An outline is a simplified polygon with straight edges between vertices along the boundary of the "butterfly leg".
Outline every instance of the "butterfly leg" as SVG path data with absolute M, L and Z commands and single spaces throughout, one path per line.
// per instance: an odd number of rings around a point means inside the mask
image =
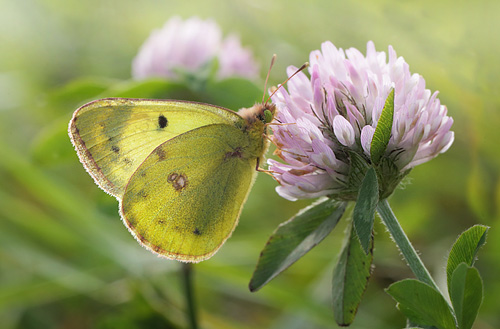
M 260 163 L 260 158 L 257 158 L 256 165 L 256 171 L 265 173 L 269 175 L 275 180 L 279 183 L 279 181 L 274 177 L 273 173 L 275 173 L 275 172 L 270 170 L 266 170 L 262 168 L 259 167 Z

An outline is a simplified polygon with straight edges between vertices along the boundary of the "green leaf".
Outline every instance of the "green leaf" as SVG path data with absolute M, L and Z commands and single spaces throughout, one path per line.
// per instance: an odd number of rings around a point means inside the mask
M 375 130 L 370 148 L 371 158 L 372 161 L 376 166 L 385 152 L 391 136 L 392 127 L 393 123 L 394 111 L 394 89 L 392 89 L 387 98 L 383 109 Z
M 477 316 L 478 311 L 483 299 L 483 284 L 478 270 L 473 267 L 469 267 L 466 263 L 462 263 L 454 270 L 452 277 L 450 291 L 450 296 L 456 315 L 458 324 L 460 329 L 470 329 L 472 326 Z
M 75 152 L 68 138 L 68 125 L 69 117 L 64 116 L 54 120 L 53 122 L 43 127 L 37 136 L 33 141 L 31 148 L 31 154 L 34 161 L 38 164 L 45 166 L 53 166 L 65 161 L 75 161 Z
M 420 281 L 413 279 L 407 279 L 392 284 L 385 291 L 390 295 L 399 303 L 398 307 L 403 314 L 411 321 L 420 325 L 434 326 L 440 329 L 456 329 L 455 320 L 453 315 L 446 301 L 439 291 Z
M 486 235 L 489 227 L 482 225 L 475 225 L 461 234 L 454 244 L 449 254 L 446 271 L 447 275 L 447 279 L 448 291 L 451 296 L 450 285 L 453 273 L 460 263 L 465 263 L 469 266 L 473 266 L 477 252 L 484 244 L 486 240 Z
M 150 79 L 137 81 L 135 80 L 128 80 L 115 84 L 100 95 L 100 97 L 115 97 L 138 98 L 167 99 L 175 99 L 203 101 L 184 84 L 176 82 L 173 82 L 159 78 L 152 78 Z
M 372 234 L 375 212 L 379 199 L 379 195 L 377 177 L 375 170 L 372 166 L 367 171 L 360 188 L 353 214 L 353 223 L 358 237 L 365 254 L 368 254 L 370 247 L 370 241 L 372 238 Z
M 371 242 L 369 253 L 365 254 L 356 236 L 354 228 L 353 227 L 347 237 L 333 274 L 333 280 L 332 289 L 334 318 L 338 325 L 342 326 L 346 326 L 352 323 L 364 292 L 367 286 L 370 275 L 370 271 L 373 258 L 373 238 Z
M 250 291 L 256 291 L 266 284 L 280 273 L 290 266 L 325 238 L 335 226 L 345 211 L 346 203 L 340 203 L 330 199 L 324 198 L 302 210 L 296 215 L 286 222 L 281 224 L 271 236 L 261 254 L 257 265 L 249 285 Z
M 207 101 L 213 104 L 227 108 L 236 111 L 243 107 L 247 108 L 252 106 L 257 102 L 261 101 L 263 90 L 250 81 L 242 78 L 229 78 L 218 81 L 209 81 L 206 86 L 205 90 Z
M 101 78 L 83 78 L 72 81 L 66 85 L 54 91 L 48 95 L 47 103 L 52 107 L 56 106 L 62 108 L 75 105 L 75 101 L 79 101 L 95 97 L 109 88 L 109 87 L 117 82 L 116 80 Z M 66 113 L 65 111 L 60 113 Z

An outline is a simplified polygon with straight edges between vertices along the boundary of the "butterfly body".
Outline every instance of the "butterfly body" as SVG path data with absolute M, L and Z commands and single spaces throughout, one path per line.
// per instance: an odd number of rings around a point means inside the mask
M 269 121 L 269 114 L 274 115 L 275 108 L 273 104 L 259 104 L 238 113 L 212 105 L 179 101 L 111 98 L 92 102 L 81 107 L 74 114 L 69 126 L 69 133 L 81 162 L 100 187 L 118 199 L 122 220 L 134 236 L 142 245 L 161 256 L 188 262 L 197 262 L 211 257 L 232 233 L 236 225 L 243 205 L 254 181 L 257 167 L 267 148 L 266 125 Z

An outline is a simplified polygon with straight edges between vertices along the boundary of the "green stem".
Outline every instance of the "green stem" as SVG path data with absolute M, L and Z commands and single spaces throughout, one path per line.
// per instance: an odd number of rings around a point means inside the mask
M 404 232 L 388 203 L 387 199 L 385 199 L 380 201 L 377 207 L 378 212 L 397 245 L 417 279 L 429 285 L 439 291 L 439 289 L 426 268 Z
M 198 329 L 197 315 L 194 297 L 193 285 L 192 274 L 193 269 L 192 268 L 192 264 L 188 263 L 182 263 L 182 276 L 183 278 L 187 310 L 187 316 L 189 324 L 189 329 Z

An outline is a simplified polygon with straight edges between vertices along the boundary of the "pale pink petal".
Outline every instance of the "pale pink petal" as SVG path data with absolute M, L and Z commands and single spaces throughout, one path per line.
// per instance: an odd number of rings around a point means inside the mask
M 337 115 L 333 121 L 333 127 L 335 135 L 341 144 L 348 147 L 352 146 L 355 142 L 355 136 L 353 128 L 349 121 L 347 121 L 342 115 Z

